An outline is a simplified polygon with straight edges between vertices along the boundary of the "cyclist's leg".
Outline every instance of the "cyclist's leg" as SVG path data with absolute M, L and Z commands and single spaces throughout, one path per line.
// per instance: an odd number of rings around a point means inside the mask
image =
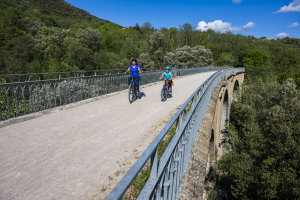
M 136 77 L 135 80 L 135 82 L 138 94 L 140 92 L 139 87 L 140 77 Z
M 169 80 L 168 83 L 168 89 L 170 97 L 172 97 L 172 80 Z
M 128 79 L 128 85 L 130 85 L 132 78 L 132 77 L 131 75 Z

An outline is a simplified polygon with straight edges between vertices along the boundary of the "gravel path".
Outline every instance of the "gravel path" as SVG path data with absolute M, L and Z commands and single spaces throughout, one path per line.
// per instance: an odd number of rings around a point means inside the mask
M 198 86 L 214 72 L 208 72 L 189 76 L 177 78 L 173 90 L 173 98 L 164 102 L 160 102 L 160 93 L 162 82 L 149 85 L 141 89 L 147 95 L 132 104 L 128 103 L 127 91 L 122 91 L 89 103 L 68 107 L 61 107 L 53 110 L 36 118 L 16 123 L 0 128 L 0 200 L 47 200 L 58 199 L 62 200 L 89 199 L 104 199 L 157 134 L 172 115 L 186 100 Z

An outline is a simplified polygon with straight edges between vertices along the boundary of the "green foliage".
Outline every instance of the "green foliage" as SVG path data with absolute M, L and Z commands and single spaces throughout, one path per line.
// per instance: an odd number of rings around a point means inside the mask
M 246 69 L 248 74 L 252 75 L 252 73 L 256 73 L 258 72 L 263 73 L 261 72 L 265 73 L 265 70 L 268 59 L 267 55 L 266 55 L 260 51 L 254 50 L 256 51 L 252 51 L 249 53 L 247 55 L 243 60 L 243 67 L 244 65 Z
M 163 141 L 159 144 L 158 149 L 158 159 L 160 159 L 166 149 L 174 136 L 176 132 L 176 124 L 174 124 L 171 129 L 170 129 L 168 133 L 165 137 Z
M 148 53 L 143 53 L 139 56 L 138 61 L 139 59 L 139 65 L 143 68 L 150 69 L 154 69 L 155 65 Z
M 233 57 L 232 53 L 223 52 L 225 53 L 221 53 L 217 61 L 216 60 L 216 65 L 223 66 L 233 66 L 235 62 L 236 62 L 234 57 Z
M 218 164 L 219 183 L 229 195 L 229 199 L 300 199 L 299 175 L 300 165 L 299 155 L 300 151 L 300 93 L 296 88 L 295 82 L 291 79 L 286 81 L 281 84 L 273 80 L 269 79 L 265 81 L 248 82 L 237 102 L 233 102 L 231 109 L 231 125 L 227 137 L 232 143 L 229 153 L 222 157 Z
M 266 74 L 270 71 L 275 71 L 278 78 L 281 82 L 286 80 L 290 77 L 294 78 L 299 88 L 300 80 L 300 60 L 300 40 L 295 38 L 287 38 L 280 40 L 270 41 L 263 38 L 259 39 L 249 36 L 235 35 L 231 33 L 217 33 L 211 30 L 204 32 L 193 30 L 191 24 L 186 23 L 178 28 L 166 28 L 156 29 L 147 21 L 141 26 L 137 24 L 133 27 L 123 28 L 116 24 L 98 18 L 61 0 L 38 1 L 34 0 L 0 0 L 1 9 L 0 14 L 0 74 L 13 73 L 46 72 L 56 70 L 62 71 L 100 69 L 128 68 L 130 58 L 135 57 L 141 59 L 140 64 L 146 68 L 161 68 L 167 64 L 179 67 L 192 67 L 216 64 L 220 66 L 246 66 L 248 72 L 260 70 Z
M 197 67 L 204 66 L 211 66 L 213 63 L 213 56 L 210 50 L 202 46 L 188 47 L 190 46 L 186 46 L 179 48 L 172 52 L 167 53 L 165 57 L 164 56 L 165 64 L 168 65 L 174 66 L 179 68 L 181 67 L 186 68 L 187 68 L 191 66 L 199 66 Z
M 137 198 L 140 192 L 144 186 L 146 182 L 150 176 L 150 170 L 148 166 L 146 169 L 142 169 L 138 176 L 135 178 L 133 182 L 131 187 L 132 187 L 131 189 L 132 191 L 130 195 L 131 195 L 135 198 Z
M 243 60 L 243 63 L 245 67 L 251 66 L 256 67 L 264 66 L 265 65 L 267 60 L 267 56 L 260 51 L 254 51 L 250 52 Z

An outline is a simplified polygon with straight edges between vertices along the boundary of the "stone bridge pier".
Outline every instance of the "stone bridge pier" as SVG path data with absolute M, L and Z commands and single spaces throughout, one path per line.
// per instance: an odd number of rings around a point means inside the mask
M 197 139 L 195 143 L 193 152 L 191 156 L 191 160 L 186 175 L 181 193 L 179 199 L 185 200 L 198 199 L 207 199 L 207 195 L 205 189 L 206 185 L 205 180 L 211 176 L 212 170 L 215 165 L 216 161 L 220 159 L 224 152 L 222 143 L 224 142 L 225 126 L 230 120 L 230 110 L 231 104 L 236 95 L 239 95 L 240 89 L 244 80 L 244 76 L 243 72 L 238 74 L 232 74 L 226 77 L 226 81 L 220 82 L 214 91 L 206 113 Z

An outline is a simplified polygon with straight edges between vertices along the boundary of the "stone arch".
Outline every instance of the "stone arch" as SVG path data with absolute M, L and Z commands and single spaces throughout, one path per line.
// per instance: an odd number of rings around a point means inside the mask
M 219 148 L 217 148 L 218 152 L 218 160 L 224 153 L 225 149 L 222 148 L 222 144 L 224 141 L 224 135 L 226 132 L 226 127 L 225 129 L 227 122 L 228 124 L 229 112 L 229 106 L 230 108 L 229 97 L 228 90 L 226 89 L 224 93 L 223 104 L 222 102 L 221 110 L 221 114 L 220 118 L 221 118 L 219 126 L 219 132 L 217 144 Z
M 233 91 L 234 92 L 238 90 L 239 90 L 240 86 L 239 82 L 237 79 L 234 84 Z
M 228 120 L 229 113 L 228 115 L 229 109 L 229 105 L 228 94 L 228 90 L 226 90 L 224 94 L 223 102 L 222 106 L 221 121 L 220 126 L 220 130 L 221 132 L 224 128 L 225 130 L 225 125 L 227 124 Z
M 207 172 L 208 172 L 210 167 L 214 165 L 215 159 L 215 140 L 214 131 L 212 128 L 211 133 L 211 135 L 209 143 L 208 155 L 207 164 Z
M 237 99 L 239 95 L 240 85 L 239 80 L 237 80 L 233 83 L 235 84 L 231 87 L 233 87 L 232 90 L 233 88 L 232 93 L 232 98 L 233 100 L 237 100 Z

